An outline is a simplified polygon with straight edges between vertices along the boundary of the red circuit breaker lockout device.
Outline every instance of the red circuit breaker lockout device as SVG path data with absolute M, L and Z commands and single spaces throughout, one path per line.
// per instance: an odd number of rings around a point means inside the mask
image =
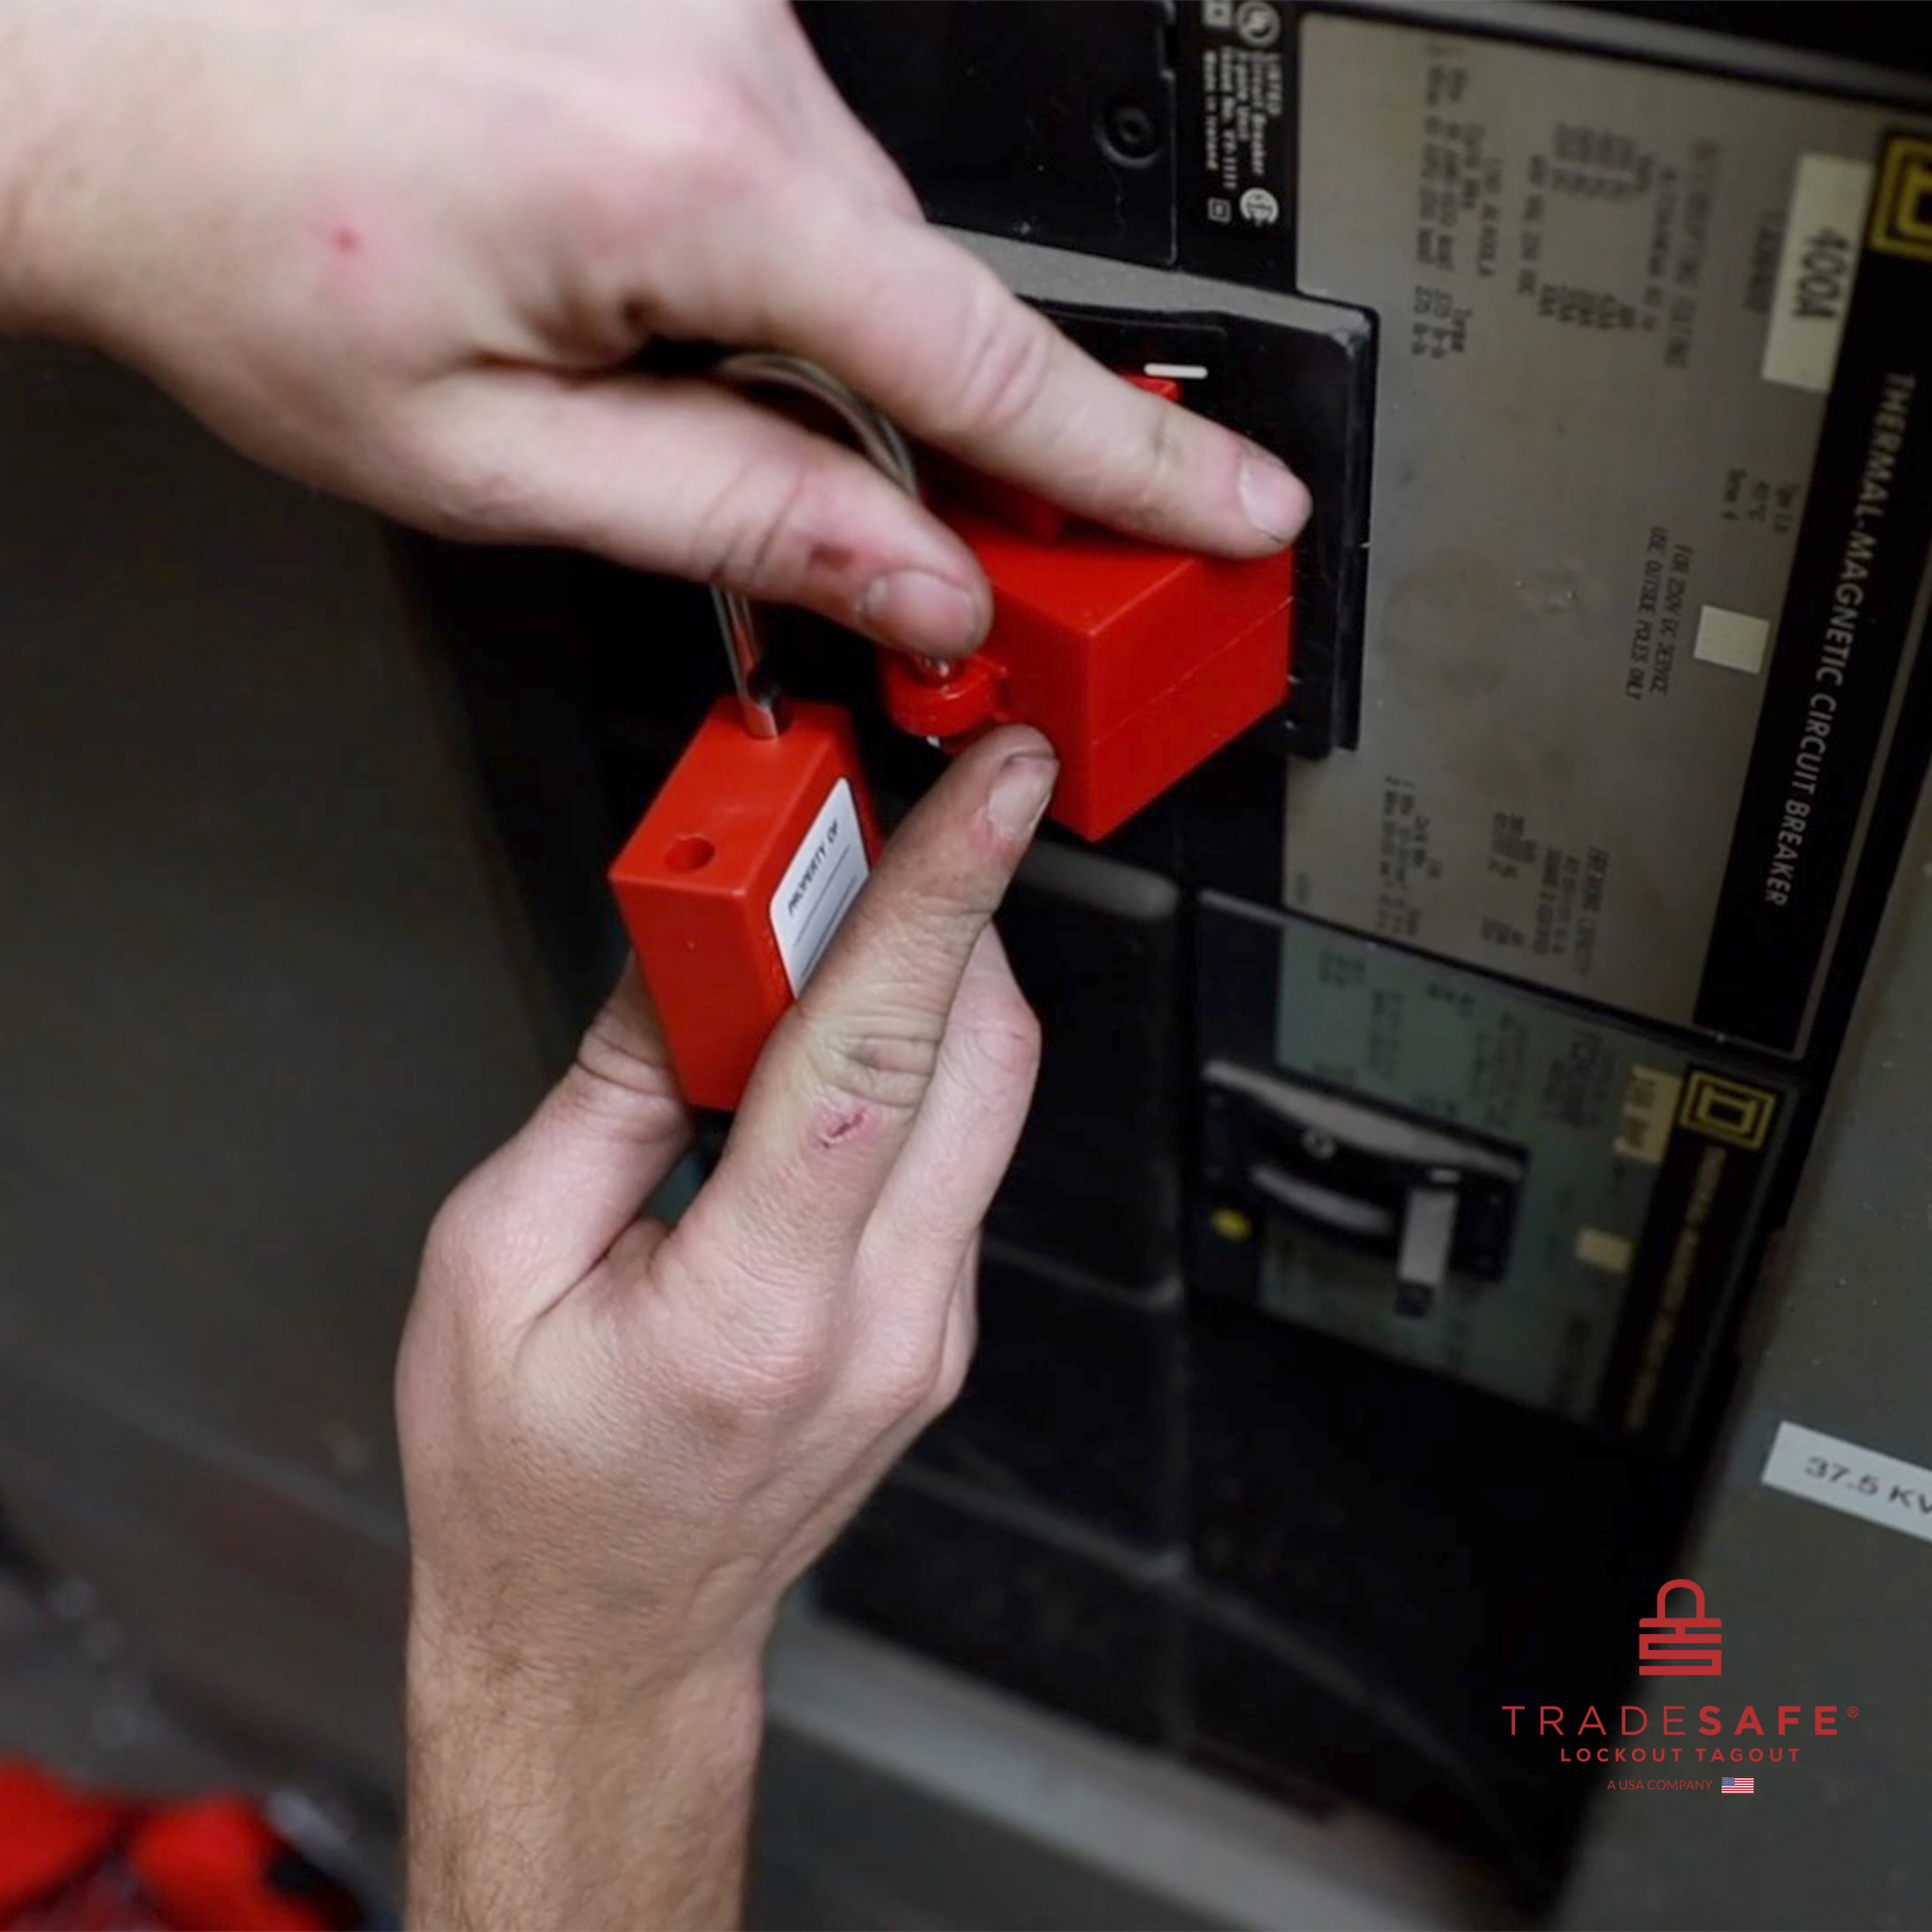
M 720 593 L 716 599 L 737 695 L 718 701 L 614 864 L 610 878 L 685 1098 L 696 1107 L 737 1107 L 765 1038 L 817 967 L 878 857 L 878 831 L 850 720 L 838 706 L 785 702 L 771 682 L 755 610 L 742 598 Z M 890 423 L 823 370 L 799 358 L 759 353 L 728 356 L 713 373 L 743 386 L 773 386 L 804 394 L 843 418 L 867 457 L 909 491 L 916 488 L 910 456 Z
M 976 654 L 949 668 L 932 667 L 895 652 L 879 654 L 886 709 L 900 728 L 955 749 L 990 726 L 1023 721 L 1042 731 L 1062 764 L 1048 816 L 1085 839 L 1102 838 L 1284 701 L 1288 695 L 1294 571 L 1292 552 L 1235 562 L 1151 545 L 1082 523 L 1045 500 L 982 480 L 964 478 L 931 505 L 973 549 L 994 588 L 995 614 L 989 637 Z M 1178 387 L 1169 378 L 1128 378 L 1174 399 Z
M 933 505 L 977 554 L 995 590 L 995 620 L 984 647 L 950 667 L 881 651 L 886 710 L 901 728 L 953 749 L 997 723 L 1033 724 L 1052 743 L 1062 766 L 1049 814 L 1082 838 L 1102 838 L 1287 697 L 1293 570 L 1290 554 L 1237 563 L 1145 544 L 1079 523 L 1049 503 L 1008 486 L 969 478 Z M 742 599 L 718 599 L 737 695 L 715 706 L 610 873 L 685 1097 L 699 1107 L 735 1108 L 767 1035 L 813 972 L 874 864 L 879 838 L 850 721 L 834 706 L 783 703 L 770 684 L 754 611 Z M 749 353 L 725 358 L 713 373 L 741 385 L 788 388 L 830 408 L 853 432 L 863 453 L 911 494 L 918 491 L 910 457 L 893 425 L 831 375 L 798 357 Z M 1173 382 L 1145 381 L 1173 397 Z

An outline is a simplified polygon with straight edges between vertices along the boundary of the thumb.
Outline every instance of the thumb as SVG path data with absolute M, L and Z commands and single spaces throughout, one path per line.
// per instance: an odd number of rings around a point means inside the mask
M 739 394 L 700 378 L 574 374 L 527 368 L 493 368 L 457 377 L 440 395 L 431 459 L 453 477 L 489 480 L 458 502 L 447 534 L 589 548 L 628 566 L 722 585 L 757 599 L 801 605 L 890 645 L 946 658 L 979 644 L 991 618 L 991 595 L 978 564 L 961 540 L 857 454 Z

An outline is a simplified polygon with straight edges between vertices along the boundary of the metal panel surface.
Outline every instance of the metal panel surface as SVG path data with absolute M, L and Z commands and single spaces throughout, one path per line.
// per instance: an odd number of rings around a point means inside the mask
M 1757 1788 L 1748 1804 L 1723 1805 L 1712 1792 L 1605 1791 L 1593 1814 L 1560 1923 L 1580 1927 L 1918 1927 L 1932 1919 L 1932 1841 L 1922 1827 L 1932 1773 L 1923 1607 L 1932 1588 L 1932 1549 L 1926 1542 L 1765 1485 L 1761 1477 L 1779 1423 L 1790 1421 L 1920 1466 L 1932 1464 L 1932 1324 L 1926 1316 L 1932 1234 L 1932 810 L 1922 802 L 1834 1092 L 1754 1332 L 1745 1335 L 1749 1371 L 1736 1399 L 1726 1451 L 1680 1572 L 1698 1581 L 1724 1629 L 1724 1676 L 1707 1691 L 1655 1683 L 1647 1705 L 1720 1696 L 1726 1715 L 1753 1704 L 1775 1739 L 1775 1706 L 1801 1707 L 1799 1755 L 1778 1763 L 1690 1763 L 1691 1775 L 1753 1774 Z M 1818 1735 L 1812 1713 L 1836 1705 L 1836 1734 Z
M 1932 511 L 1919 436 L 1901 413 L 1917 387 L 1925 264 L 1901 288 L 1880 231 L 1879 178 L 1899 110 L 1471 34 L 1317 14 L 1303 23 L 1299 265 L 1302 290 L 1373 308 L 1383 328 L 1359 751 L 1298 772 L 1289 792 L 1285 901 L 1319 916 L 1639 1015 L 1794 1050 L 1801 1044 L 1894 693 Z

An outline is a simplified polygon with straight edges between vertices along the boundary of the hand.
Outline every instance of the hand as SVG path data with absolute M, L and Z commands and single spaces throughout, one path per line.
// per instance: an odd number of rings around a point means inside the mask
M 923 224 L 910 191 L 831 87 L 779 0 L 9 0 L 1 24 L 0 159 L 0 315 L 87 338 L 146 368 L 237 446 L 294 475 L 449 536 L 591 547 L 621 561 L 807 605 L 890 642 L 944 655 L 976 644 L 991 613 L 983 577 L 958 540 L 847 451 L 706 381 L 648 379 L 623 366 L 655 335 L 789 349 L 822 361 L 921 439 L 1126 530 L 1237 556 L 1281 548 L 1307 518 L 1307 491 L 1272 456 L 1100 370 L 962 250 Z
M 451 1920 L 460 1889 L 484 1923 L 667 1923 L 721 1909 L 756 1735 L 758 1663 L 781 1593 L 818 1555 L 905 1445 L 956 1393 L 972 1350 L 977 1230 L 1022 1128 L 1037 1061 L 1037 1034 L 988 922 L 1047 800 L 1056 767 L 1038 735 L 1014 728 L 961 757 L 900 829 L 822 967 L 766 1046 L 717 1172 L 673 1229 L 635 1217 L 684 1150 L 690 1131 L 646 1000 L 628 977 L 588 1035 L 578 1062 L 520 1135 L 459 1188 L 432 1231 L 399 1368 L 399 1407 L 414 1568 L 411 1667 L 417 1910 Z M 613 1882 L 618 1892 L 572 1899 L 518 1894 L 522 1882 Z M 471 1844 L 449 1819 L 464 1807 L 488 1821 L 489 1845 Z

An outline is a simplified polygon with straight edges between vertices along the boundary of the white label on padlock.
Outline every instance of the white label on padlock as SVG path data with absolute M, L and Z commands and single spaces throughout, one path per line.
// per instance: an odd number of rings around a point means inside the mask
M 851 783 L 842 777 L 831 788 L 772 896 L 768 916 L 793 995 L 802 992 L 870 873 L 863 832 Z
M 1932 1470 L 1786 1421 L 1781 1423 L 1760 1478 L 1767 1485 L 1883 1526 L 1932 1542 Z

